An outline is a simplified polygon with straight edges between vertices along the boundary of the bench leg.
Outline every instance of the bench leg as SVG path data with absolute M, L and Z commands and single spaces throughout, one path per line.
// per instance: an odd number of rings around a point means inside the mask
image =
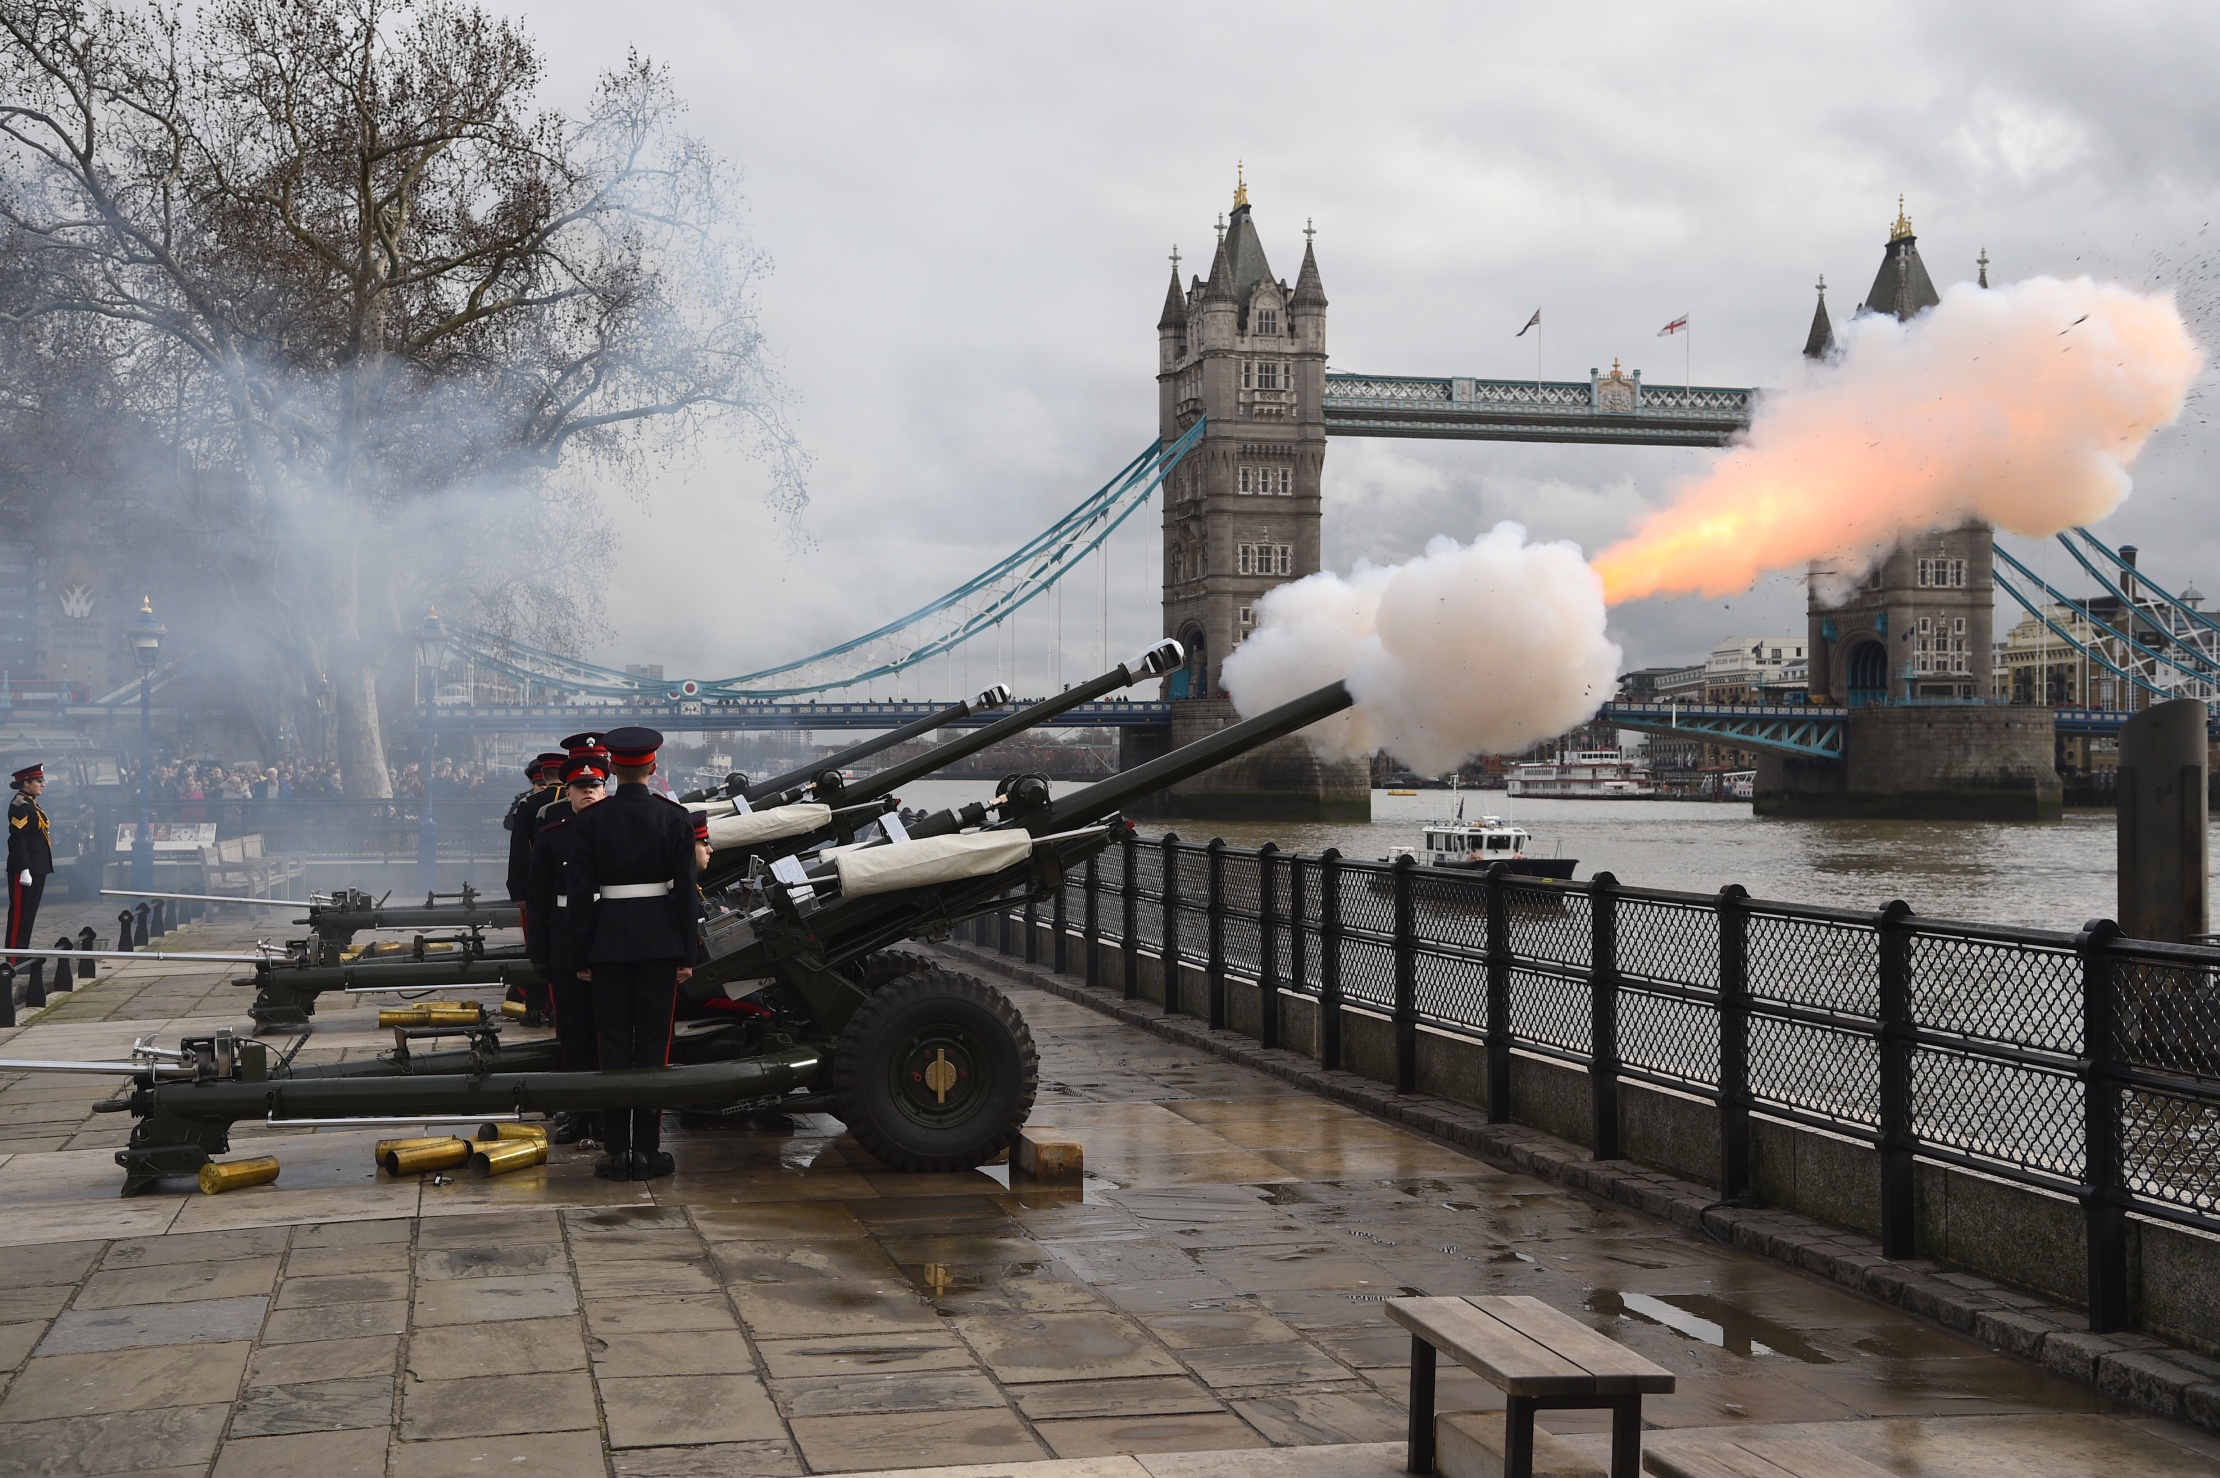
M 1611 1403 L 1612 1419 L 1612 1445 L 1611 1478 L 1640 1478 L 1641 1462 L 1640 1444 L 1641 1424 L 1639 1394 L 1619 1397 Z
M 1534 1420 L 1536 1405 L 1531 1397 L 1507 1396 L 1506 1401 L 1504 1464 L 1505 1478 L 1532 1478 L 1534 1457 Z
M 1406 1471 L 1415 1475 L 1430 1475 L 1435 1470 L 1435 1416 L 1436 1350 L 1425 1339 L 1414 1334 L 1412 1340 Z

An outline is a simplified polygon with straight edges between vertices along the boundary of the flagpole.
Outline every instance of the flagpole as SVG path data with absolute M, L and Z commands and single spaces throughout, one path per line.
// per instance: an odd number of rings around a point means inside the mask
M 1684 397 L 1692 397 L 1692 314 L 1684 331 Z
M 1537 347 L 1537 368 L 1536 372 L 1537 406 L 1540 401 L 1542 382 L 1542 338 L 1544 330 L 1538 323 L 1536 327 Z

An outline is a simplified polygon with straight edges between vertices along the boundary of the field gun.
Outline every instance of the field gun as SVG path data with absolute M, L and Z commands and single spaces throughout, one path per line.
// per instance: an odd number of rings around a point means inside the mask
M 961 922 L 1056 893 L 1066 874 L 1126 834 L 1122 808 L 1345 709 L 1352 699 L 1337 683 L 1123 773 L 1052 800 L 1044 787 L 1013 787 L 994 824 L 968 831 L 954 812 L 927 819 L 941 829 L 910 841 L 887 839 L 752 866 L 735 907 L 709 921 L 709 955 L 682 990 L 694 1009 L 674 1034 L 672 1068 L 613 1072 L 552 1072 L 545 1040 L 504 1046 L 494 1023 L 475 1031 L 469 1049 L 291 1070 L 260 1047 L 194 1057 L 194 1068 L 106 1066 L 133 1076 L 129 1093 L 102 1106 L 134 1115 L 132 1139 L 117 1155 L 131 1195 L 167 1176 L 189 1175 L 228 1146 L 229 1126 L 245 1119 L 280 1125 L 359 1116 L 393 1119 L 654 1107 L 739 1111 L 770 1107 L 831 1111 L 875 1158 L 898 1171 L 935 1171 L 978 1166 L 1009 1146 L 1031 1110 L 1037 1084 L 1038 1056 L 1023 1018 L 1000 990 L 895 947 L 905 941 L 945 939 Z
M 318 958 L 333 958 L 351 945 L 357 932 L 386 930 L 461 929 L 473 931 L 519 927 L 518 906 L 512 902 L 491 902 L 466 883 L 458 893 L 427 893 L 424 903 L 392 905 L 361 890 L 348 889 L 312 894 L 308 900 L 260 898 L 104 889 L 105 896 L 217 903 L 307 911 L 307 917 L 291 921 L 307 926 L 320 950 Z

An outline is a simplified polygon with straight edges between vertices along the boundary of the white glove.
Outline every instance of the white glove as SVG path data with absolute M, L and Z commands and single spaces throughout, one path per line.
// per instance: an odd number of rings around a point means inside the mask
M 31 872 L 27 869 L 20 871 L 17 881 L 24 886 L 30 886 L 33 881 Z

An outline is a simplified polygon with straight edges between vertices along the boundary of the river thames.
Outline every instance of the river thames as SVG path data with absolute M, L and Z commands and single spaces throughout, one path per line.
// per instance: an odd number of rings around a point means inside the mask
M 1513 800 L 1500 790 L 1463 792 L 1468 819 L 1494 813 L 1533 832 L 1532 855 L 1575 857 L 1580 879 L 1609 870 L 1622 884 L 1706 892 L 1737 882 L 1760 898 L 1852 908 L 1876 908 L 1896 898 L 1929 917 L 2067 930 L 2116 912 L 2115 825 L 2112 811 L 2070 810 L 2061 821 L 2019 823 L 1779 820 L 1755 817 L 1746 802 Z M 1254 846 L 1273 840 L 1284 849 L 1314 854 L 1331 845 L 1353 860 L 1376 860 L 1396 845 L 1416 845 L 1425 822 L 1450 816 L 1460 797 L 1443 790 L 1402 796 L 1375 790 L 1371 824 L 1268 824 L 1143 821 L 1144 835 L 1160 835 L 1167 825 L 1184 839 Z M 934 781 L 906 789 L 905 803 L 933 807 L 987 797 L 990 782 Z M 1078 787 L 1059 782 L 1058 795 Z

